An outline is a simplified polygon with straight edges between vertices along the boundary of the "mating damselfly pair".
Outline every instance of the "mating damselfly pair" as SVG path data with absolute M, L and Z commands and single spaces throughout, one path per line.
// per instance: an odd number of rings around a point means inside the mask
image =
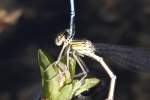
M 132 48 L 124 46 L 119 46 L 107 44 L 95 44 L 88 40 L 77 40 L 72 38 L 74 38 L 75 30 L 75 24 L 74 20 L 75 14 L 74 4 L 74 0 L 70 0 L 71 8 L 71 9 L 70 28 L 61 33 L 56 37 L 55 42 L 57 46 L 62 46 L 62 48 L 57 60 L 51 65 L 60 63 L 60 61 L 63 55 L 65 54 L 67 58 L 67 65 L 65 70 L 67 71 L 69 68 L 69 58 L 71 54 L 77 62 L 80 67 L 82 71 L 83 76 L 81 79 L 81 83 L 83 82 L 87 75 L 87 72 L 86 67 L 81 58 L 86 56 L 91 58 L 97 61 L 100 65 L 106 72 L 110 78 L 110 82 L 109 91 L 108 95 L 107 100 L 114 100 L 114 95 L 116 79 L 116 76 L 110 69 L 103 59 L 103 57 L 106 58 L 110 59 L 120 65 L 126 65 L 126 67 L 130 67 L 132 69 L 137 69 L 145 71 L 149 70 L 150 72 L 150 66 L 149 68 L 150 62 L 150 49 L 138 48 Z M 48 68 L 45 70 L 46 71 Z M 64 72 L 65 74 L 65 71 Z

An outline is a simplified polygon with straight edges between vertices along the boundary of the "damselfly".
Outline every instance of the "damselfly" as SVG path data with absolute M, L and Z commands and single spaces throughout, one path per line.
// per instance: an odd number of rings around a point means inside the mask
M 109 92 L 107 100 L 113 100 L 114 94 L 115 83 L 116 77 L 106 64 L 103 60 L 103 58 L 96 55 L 95 53 L 95 49 L 93 45 L 90 41 L 86 40 L 73 40 L 73 39 L 75 32 L 75 23 L 74 21 L 75 17 L 74 0 L 70 0 L 71 10 L 70 22 L 70 26 L 69 30 L 67 30 L 64 32 L 58 35 L 58 36 L 55 41 L 57 46 L 63 45 L 60 53 L 56 62 L 55 62 L 51 65 L 56 64 L 58 64 L 66 48 L 67 60 L 67 64 L 66 71 L 68 70 L 69 66 L 69 55 L 70 53 L 73 54 L 73 58 L 74 57 L 81 68 L 83 72 L 84 76 L 82 77 L 81 82 L 82 82 L 87 75 L 87 73 L 85 69 L 85 67 L 82 60 L 81 61 L 80 56 L 84 56 L 85 55 L 90 57 L 94 59 L 100 63 L 106 71 L 110 77 L 111 78 L 110 89 L 109 87 Z M 49 67 L 45 70 L 46 71 Z
M 110 69 L 106 63 L 104 62 L 103 57 L 105 57 L 105 56 L 113 60 L 113 61 L 118 63 L 125 62 L 124 64 L 126 64 L 134 66 L 134 68 L 135 68 L 141 69 L 145 67 L 139 67 L 140 66 L 150 65 L 150 56 L 145 54 L 145 52 L 149 52 L 147 53 L 150 54 L 150 51 L 147 49 L 133 49 L 125 47 L 116 46 L 110 45 L 100 44 L 97 46 L 88 40 L 75 40 L 73 39 L 75 32 L 75 25 L 74 21 L 75 13 L 74 4 L 74 0 L 70 0 L 71 8 L 70 26 L 69 30 L 67 30 L 58 35 L 55 42 L 56 42 L 56 45 L 59 46 L 63 45 L 60 53 L 57 60 L 51 65 L 56 64 L 58 64 L 60 60 L 62 57 L 63 53 L 65 53 L 67 57 L 67 64 L 66 71 L 68 70 L 69 66 L 69 58 L 70 54 L 74 57 L 81 68 L 82 71 L 84 76 L 81 79 L 81 81 L 84 80 L 87 75 L 86 67 L 80 57 L 83 56 L 81 57 L 87 56 L 95 60 L 100 63 L 109 76 L 111 80 L 110 82 L 109 91 L 108 95 L 107 100 L 113 100 L 114 96 L 115 85 L 116 81 L 116 76 Z M 97 49 L 98 50 L 100 50 L 100 56 L 96 54 Z M 148 66 L 146 66 L 145 68 L 147 67 L 148 69 Z M 45 70 L 46 71 L 49 67 Z
M 110 85 L 109 92 L 107 100 L 113 100 L 115 87 L 116 77 L 113 73 L 109 68 L 105 62 L 104 62 L 103 58 L 95 54 L 96 49 L 95 48 L 93 44 L 88 40 L 73 40 L 75 39 L 70 40 L 66 40 L 68 36 L 66 35 L 70 34 L 67 31 L 63 32 L 59 35 L 58 36 L 55 41 L 57 46 L 64 45 L 65 45 L 65 50 L 63 51 L 66 51 L 67 57 L 67 69 L 69 66 L 68 67 L 69 63 L 68 65 L 69 61 L 69 57 L 71 53 L 81 68 L 82 72 L 83 70 L 83 75 L 84 75 L 81 79 L 81 83 L 83 79 L 84 80 L 87 75 L 87 72 L 85 67 L 86 67 L 83 63 L 83 62 L 80 57 L 81 55 L 82 57 L 86 56 L 90 57 L 99 62 L 104 69 L 107 73 L 111 79 Z M 61 58 L 61 55 L 60 57 L 59 55 L 60 59 L 59 57 L 58 60 L 53 64 L 57 64 Z M 63 53 L 62 51 L 61 54 Z

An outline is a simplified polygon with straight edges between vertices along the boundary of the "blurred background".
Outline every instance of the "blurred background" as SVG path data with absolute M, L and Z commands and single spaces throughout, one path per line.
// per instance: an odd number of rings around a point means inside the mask
M 69 14 L 70 9 L 69 0 L 0 0 L 0 100 L 37 100 L 40 95 L 41 91 L 41 80 L 37 56 L 37 50 L 40 48 L 55 59 L 56 59 L 60 50 L 60 47 L 55 46 L 54 40 L 58 33 L 69 27 Z M 75 0 L 76 16 L 76 31 L 75 38 L 81 39 L 84 38 L 88 39 L 95 43 L 108 43 L 113 44 L 126 45 L 134 47 L 150 47 L 150 0 Z M 138 73 L 127 70 L 121 68 L 117 68 L 117 66 L 110 63 L 109 64 L 116 75 L 118 76 L 115 96 L 115 100 L 150 100 L 150 75 L 143 73 Z M 74 99 L 79 100 L 103 100 L 106 98 L 108 90 L 109 80 L 108 76 L 103 72 L 99 69 L 99 65 L 92 60 L 88 61 L 90 66 L 88 66 L 91 74 L 98 76 L 102 81 L 99 85 L 89 91 Z

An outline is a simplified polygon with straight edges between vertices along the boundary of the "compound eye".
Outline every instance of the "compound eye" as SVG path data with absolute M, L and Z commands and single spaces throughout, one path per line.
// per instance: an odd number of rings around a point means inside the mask
M 60 35 L 56 37 L 58 38 L 55 39 L 55 43 L 57 46 L 61 46 L 64 42 L 65 40 L 65 36 L 64 35 Z
M 55 44 L 58 46 L 62 45 L 65 41 L 68 36 L 68 34 L 67 30 L 63 32 L 58 35 L 55 40 Z

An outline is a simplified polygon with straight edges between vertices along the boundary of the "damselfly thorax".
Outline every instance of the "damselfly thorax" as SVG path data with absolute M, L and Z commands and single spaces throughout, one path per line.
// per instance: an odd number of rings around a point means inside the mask
M 56 39 L 55 41 L 56 45 L 60 46 L 61 45 L 66 42 L 66 45 L 68 49 L 69 47 L 71 51 L 74 51 L 80 55 L 89 55 L 90 53 L 94 53 L 95 52 L 95 48 L 91 41 L 85 39 L 81 40 L 72 40 L 68 39 L 67 41 L 68 33 L 69 32 L 65 31 L 61 33 L 60 33 Z
M 90 53 L 94 53 L 95 51 L 94 45 L 93 45 L 91 41 L 87 40 L 73 40 L 69 42 L 69 45 L 71 49 L 72 50 L 76 51 L 78 54 L 83 55 L 89 55 Z

